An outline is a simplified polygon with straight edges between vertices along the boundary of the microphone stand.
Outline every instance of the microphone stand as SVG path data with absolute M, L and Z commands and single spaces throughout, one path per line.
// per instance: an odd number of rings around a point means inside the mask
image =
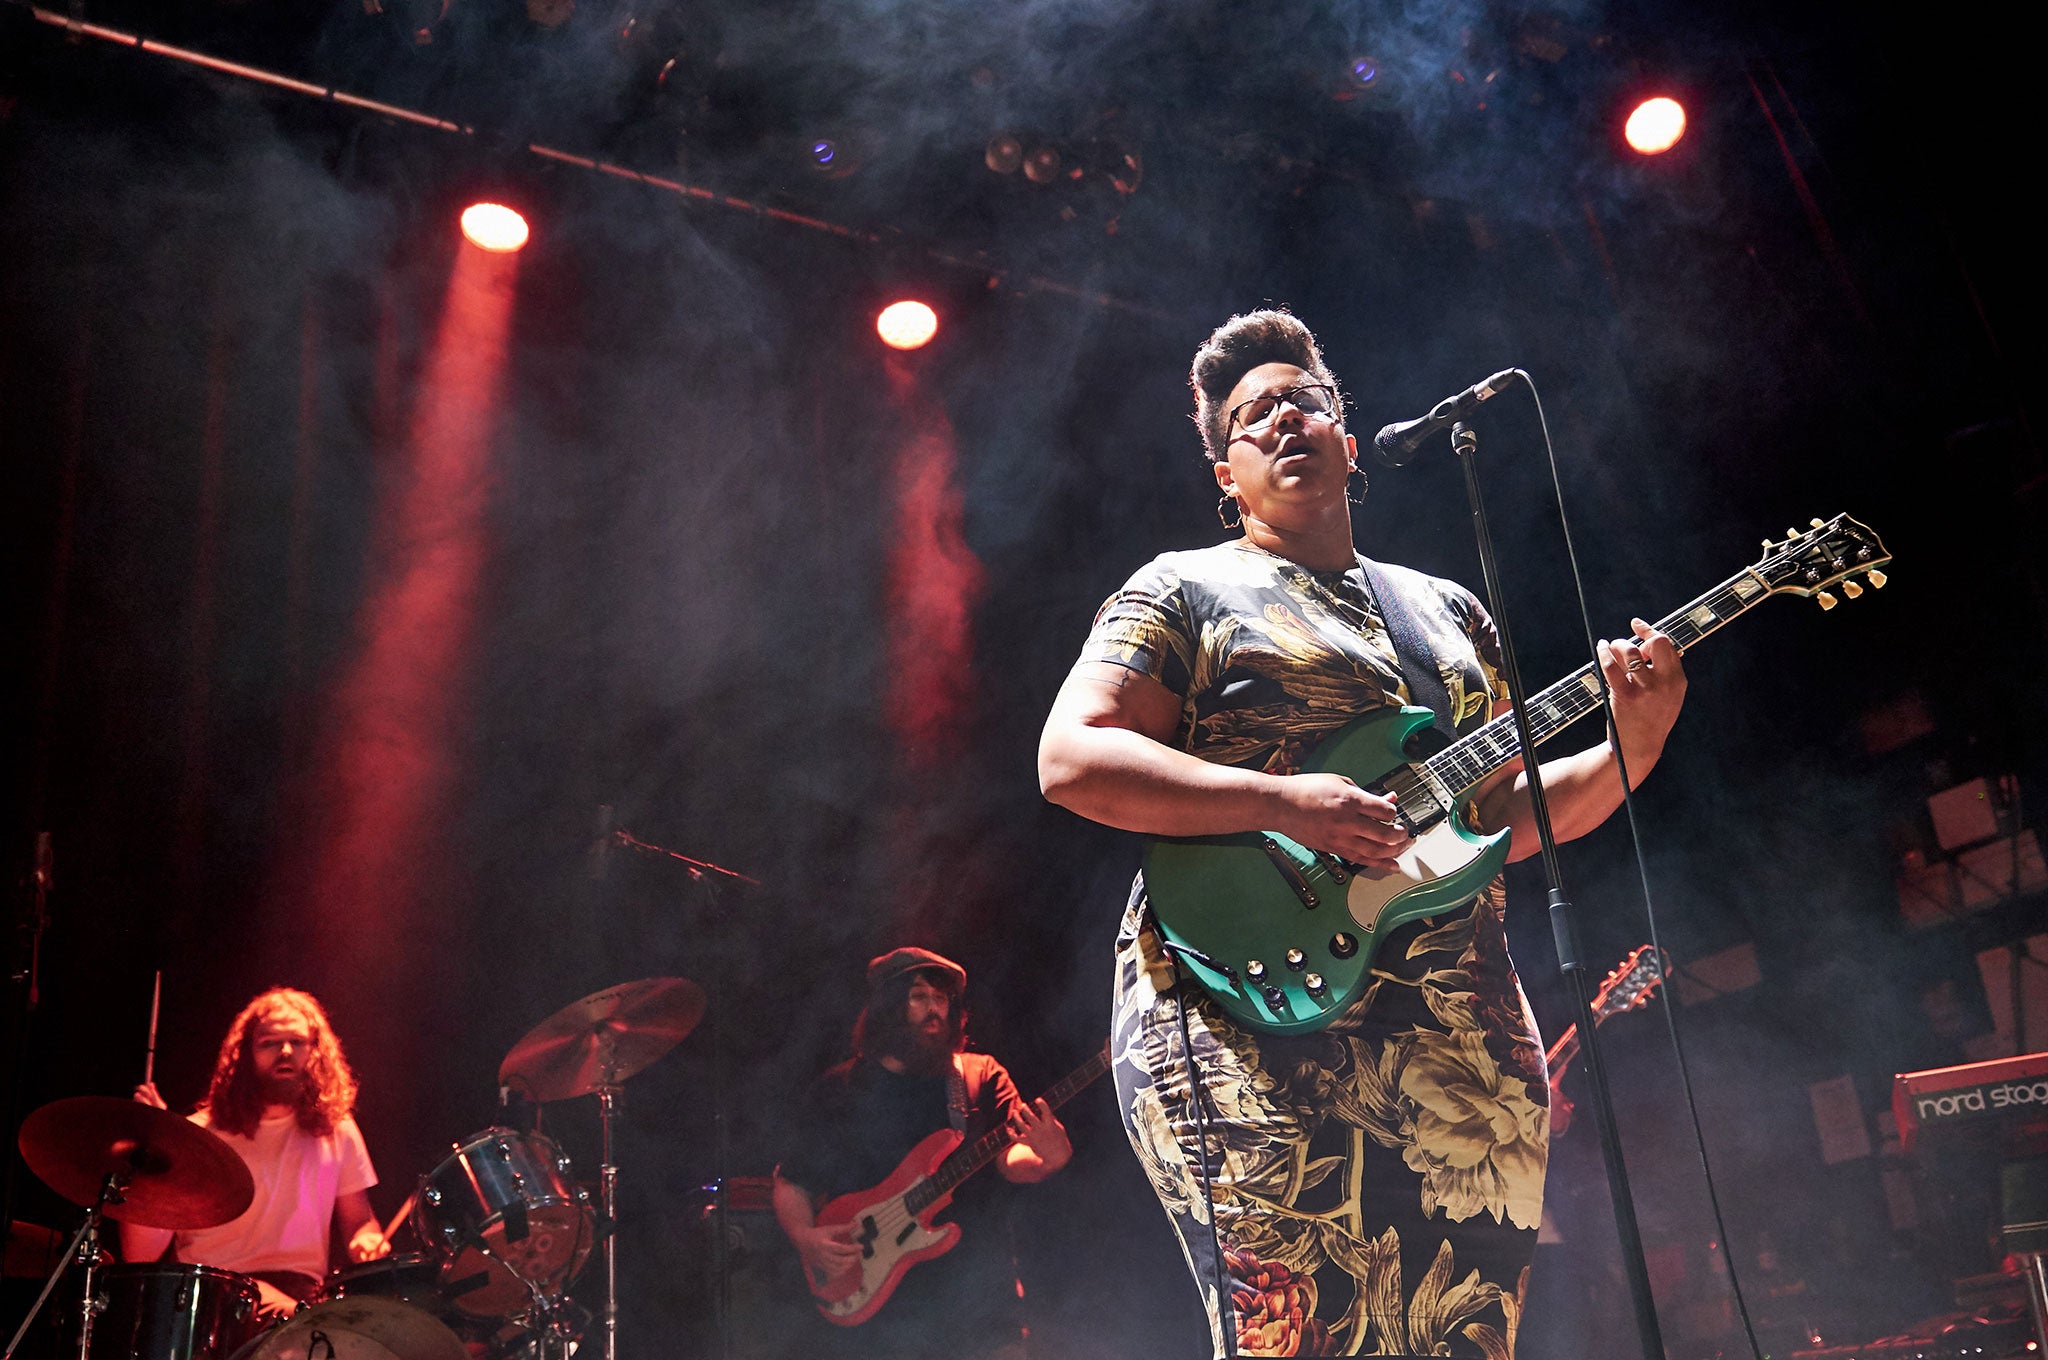
M 726 915 L 720 908 L 719 891 L 722 884 L 735 883 L 759 889 L 760 881 L 741 872 L 639 839 L 625 828 L 611 831 L 611 841 L 622 848 L 679 866 L 702 893 L 702 903 L 714 922 L 709 936 L 712 956 L 706 991 L 711 1030 L 712 1076 L 714 1222 L 712 1262 L 716 1343 L 715 1355 L 724 1360 L 732 1355 L 730 1295 L 731 1269 L 727 1214 L 729 1169 L 728 1084 L 724 1000 L 724 977 L 729 956 Z
M 1525 696 L 1505 609 L 1505 598 L 1477 476 L 1477 434 L 1461 420 L 1452 426 L 1452 446 L 1463 472 L 1484 579 L 1501 648 L 1504 677 L 1516 701 L 1512 715 L 1527 774 L 1531 805 L 1548 885 L 1548 905 L 1558 959 L 1575 1001 L 1582 1057 L 1604 1158 L 1621 1250 L 1645 1360 L 1664 1360 L 1665 1352 L 1651 1287 L 1592 1009 L 1587 968 L 1579 946 L 1571 903 L 1565 893 L 1535 744 L 1521 700 Z

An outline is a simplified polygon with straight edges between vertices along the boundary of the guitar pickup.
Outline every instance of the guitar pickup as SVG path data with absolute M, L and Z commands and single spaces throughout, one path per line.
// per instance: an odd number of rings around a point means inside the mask
M 1301 868 L 1279 843 L 1271 835 L 1261 835 L 1261 846 L 1269 860 L 1278 871 L 1305 908 L 1313 910 L 1320 905 L 1320 898 L 1303 873 Z

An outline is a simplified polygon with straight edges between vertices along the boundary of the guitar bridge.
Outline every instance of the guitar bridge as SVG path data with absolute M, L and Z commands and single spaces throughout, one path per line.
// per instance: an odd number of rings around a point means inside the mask
M 1313 910 L 1320 905 L 1320 898 L 1295 862 L 1272 836 L 1262 834 L 1261 841 L 1263 851 L 1305 908 Z

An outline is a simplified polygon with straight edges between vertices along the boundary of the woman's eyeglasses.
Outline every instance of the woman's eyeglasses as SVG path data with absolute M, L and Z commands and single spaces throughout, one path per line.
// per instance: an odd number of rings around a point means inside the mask
M 1268 427 L 1277 416 L 1283 404 L 1291 404 L 1305 416 L 1335 416 L 1336 392 L 1330 385 L 1317 383 L 1304 385 L 1278 393 L 1253 398 L 1240 403 L 1231 409 L 1227 430 L 1233 426 L 1247 433 L 1256 433 Z

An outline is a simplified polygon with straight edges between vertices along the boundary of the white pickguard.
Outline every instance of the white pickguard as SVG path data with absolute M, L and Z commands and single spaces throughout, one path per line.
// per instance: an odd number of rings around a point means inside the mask
M 896 1234 L 880 1234 L 872 1241 L 870 1253 L 859 1262 L 861 1280 L 858 1287 L 844 1298 L 821 1306 L 830 1315 L 844 1317 L 860 1311 L 888 1282 L 895 1267 L 904 1257 L 944 1243 L 959 1230 L 955 1225 L 943 1224 L 936 1230 L 930 1230 L 913 1220 L 899 1242 Z M 862 1217 L 910 1218 L 902 1193 L 873 1205 Z M 861 1220 L 855 1220 L 857 1230 Z
M 1372 933 L 1381 910 L 1402 892 L 1456 872 L 1476 860 L 1486 847 L 1474 844 L 1459 835 L 1448 817 L 1415 839 L 1409 849 L 1396 859 L 1400 869 L 1392 871 L 1363 868 L 1357 871 L 1347 888 L 1347 907 L 1352 917 L 1365 932 Z

